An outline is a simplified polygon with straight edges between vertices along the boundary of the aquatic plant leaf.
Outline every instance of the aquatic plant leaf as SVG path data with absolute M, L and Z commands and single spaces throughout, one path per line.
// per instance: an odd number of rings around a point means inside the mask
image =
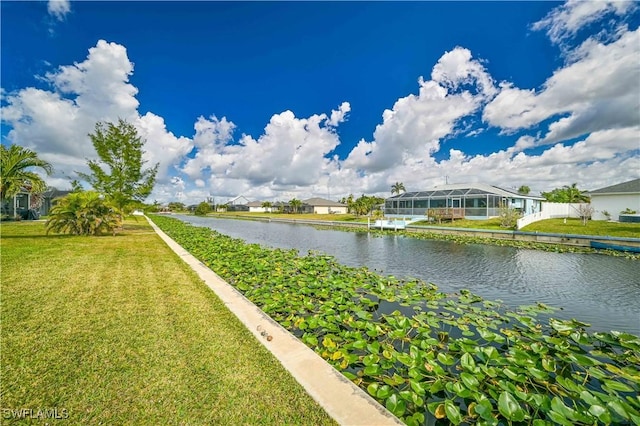
M 498 399 L 498 410 L 503 416 L 509 420 L 519 422 L 524 420 L 525 416 L 525 412 L 514 397 L 509 392 L 503 391 L 500 395 Z
M 403 399 L 399 398 L 397 394 L 394 393 L 386 399 L 385 403 L 385 407 L 397 417 L 401 417 L 405 413 L 406 409 L 406 403 Z

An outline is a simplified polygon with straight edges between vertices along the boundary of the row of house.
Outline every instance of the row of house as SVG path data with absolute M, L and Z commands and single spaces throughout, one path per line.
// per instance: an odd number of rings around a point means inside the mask
M 513 190 L 480 183 L 472 184 L 450 184 L 438 186 L 428 190 L 402 193 L 386 199 L 383 207 L 384 215 L 391 217 L 423 217 L 428 209 L 455 209 L 461 212 L 461 216 L 470 219 L 486 219 L 498 216 L 500 207 L 505 206 L 518 210 L 525 216 L 541 212 L 544 207 L 544 198 L 536 195 L 523 194 Z M 640 212 L 640 179 L 635 179 L 630 181 L 590 191 L 591 205 L 593 211 L 592 220 L 618 219 L 619 214 L 624 211 Z M 287 202 L 276 202 L 250 201 L 241 195 L 227 202 L 228 210 L 235 211 L 264 212 L 292 212 L 324 214 L 347 214 L 348 205 L 317 197 L 303 200 L 296 209 Z M 30 210 L 39 215 L 47 215 L 56 198 L 66 195 L 70 191 L 62 191 L 52 188 L 39 195 L 39 199 L 34 204 L 34 196 L 27 193 L 21 193 L 9 200 L 4 200 L 2 207 L 2 214 L 12 216 L 25 216 Z
M 287 202 L 275 202 L 267 203 L 260 201 L 254 201 L 246 204 L 249 212 L 282 212 L 287 213 L 292 212 L 295 210 L 300 213 L 331 214 L 346 214 L 348 211 L 348 205 L 321 198 L 310 198 L 305 200 L 301 200 L 301 205 L 296 209 Z

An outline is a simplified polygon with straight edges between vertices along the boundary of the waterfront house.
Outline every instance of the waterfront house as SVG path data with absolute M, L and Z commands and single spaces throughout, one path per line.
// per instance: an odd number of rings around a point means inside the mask
M 606 220 L 609 218 L 603 212 L 609 213 L 609 217 L 614 220 L 618 220 L 620 213 L 628 209 L 640 214 L 640 179 L 633 180 L 617 184 L 591 191 L 587 194 L 591 197 L 591 206 L 594 210 L 591 220 Z
M 401 193 L 386 199 L 384 207 L 384 216 L 395 217 L 404 217 L 423 218 L 428 210 L 435 209 L 441 209 L 456 218 L 479 219 L 486 219 L 499 216 L 499 210 L 502 205 L 518 210 L 524 215 L 535 213 L 541 211 L 541 204 L 544 198 L 539 196 L 519 193 L 515 190 L 507 189 L 480 183 L 472 184 L 450 184 L 437 186 L 432 189 L 422 191 Z
M 311 206 L 313 213 L 320 214 L 346 214 L 348 209 L 346 204 L 344 204 L 321 198 L 311 198 L 302 201 L 305 204 Z
M 249 208 L 249 212 L 258 213 L 271 212 L 273 208 L 271 207 L 263 207 L 263 202 L 261 201 L 253 201 L 248 203 L 245 205 Z

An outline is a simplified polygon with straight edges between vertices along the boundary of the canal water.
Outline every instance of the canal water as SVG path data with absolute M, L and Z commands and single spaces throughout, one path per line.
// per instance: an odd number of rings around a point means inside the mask
M 621 331 L 640 335 L 640 263 L 635 260 L 596 254 L 553 253 L 534 250 L 476 244 L 464 245 L 446 241 L 424 240 L 394 235 L 375 236 L 362 232 L 347 232 L 332 230 L 320 230 L 308 225 L 176 215 L 176 217 L 194 225 L 210 227 L 225 235 L 273 248 L 296 249 L 304 256 L 311 250 L 332 255 L 342 264 L 358 267 L 365 266 L 380 273 L 401 278 L 418 278 L 437 285 L 440 290 L 448 293 L 466 289 L 489 300 L 502 300 L 509 308 L 541 302 L 560 309 L 551 316 L 563 319 L 574 319 L 591 324 L 590 331 Z

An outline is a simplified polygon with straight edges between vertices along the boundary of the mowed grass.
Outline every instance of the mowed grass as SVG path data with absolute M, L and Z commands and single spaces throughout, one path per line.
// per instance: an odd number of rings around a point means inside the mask
M 522 232 L 532 232 L 583 235 L 614 236 L 619 237 L 631 237 L 640 238 L 640 224 L 636 223 L 625 223 L 601 221 L 588 221 L 585 226 L 580 218 L 567 218 L 566 221 L 562 218 L 545 220 L 533 223 L 521 229 Z M 478 220 L 460 219 L 453 222 L 444 220 L 441 224 L 425 222 L 416 222 L 415 225 L 451 227 L 474 229 L 493 230 L 512 230 L 500 226 L 500 218 L 493 218 L 486 220 Z
M 43 222 L 3 223 L 0 229 L 1 268 L 1 337 L 0 342 L 2 385 L 0 409 L 65 409 L 69 418 L 58 422 L 66 424 L 173 424 L 208 425 L 335 424 L 278 362 L 226 308 L 213 292 L 163 243 L 146 222 L 126 223 L 126 229 L 117 236 L 89 237 L 45 235 Z M 3 424 L 25 422 L 9 418 L 3 410 Z
M 439 224 L 437 222 L 422 221 L 413 223 L 413 225 L 446 227 L 475 229 L 494 230 L 510 230 L 500 226 L 500 218 L 490 218 L 492 219 L 482 220 L 457 219 L 453 221 L 448 220 L 444 220 Z
M 523 228 L 522 231 L 531 232 L 540 232 L 564 234 L 574 234 L 640 238 L 640 223 L 629 223 L 601 221 L 587 221 L 585 226 L 580 218 L 566 218 L 566 224 L 564 219 L 559 218 L 557 219 L 551 219 L 535 222 Z

